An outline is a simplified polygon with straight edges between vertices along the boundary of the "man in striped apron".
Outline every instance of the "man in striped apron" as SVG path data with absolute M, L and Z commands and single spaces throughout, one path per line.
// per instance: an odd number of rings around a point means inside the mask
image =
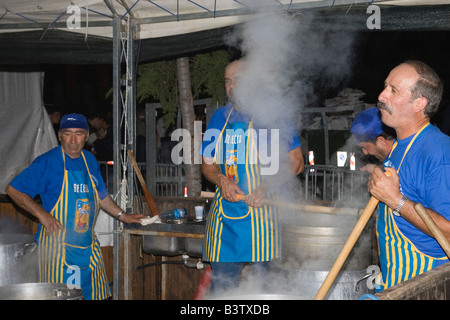
M 218 291 L 237 287 L 240 273 L 245 263 L 251 263 L 252 268 L 260 271 L 267 269 L 267 263 L 280 255 L 278 222 L 276 209 L 261 203 L 265 191 L 262 183 L 261 166 L 259 160 L 258 147 L 261 142 L 256 138 L 257 132 L 254 125 L 254 116 L 247 113 L 235 106 L 233 92 L 238 74 L 242 71 L 245 64 L 241 61 L 234 61 L 225 69 L 225 88 L 229 98 L 232 103 L 216 110 L 209 122 L 202 148 L 203 161 L 202 168 L 203 173 L 207 179 L 216 185 L 215 198 L 211 206 L 208 217 L 203 248 L 203 259 L 210 262 L 212 272 L 211 287 L 212 295 Z M 303 170 L 304 164 L 299 139 L 294 125 L 288 151 L 292 166 L 291 170 L 293 174 L 298 174 Z M 210 143 L 206 136 L 213 130 L 217 131 L 216 140 Z M 238 195 L 247 195 L 245 201 L 239 201 Z
M 442 96 L 443 86 L 436 72 L 424 63 L 417 61 L 406 61 L 392 70 L 385 81 L 385 87 L 379 96 L 378 108 L 380 109 L 383 123 L 395 129 L 397 136 L 390 153 L 383 163 L 383 169 L 379 168 L 375 169 L 369 179 L 369 190 L 374 197 L 380 200 L 378 212 L 377 229 L 380 262 L 383 280 L 376 289 L 385 289 L 418 275 L 448 261 L 448 258 L 425 224 L 417 214 L 413 206 L 417 202 L 421 203 L 444 234 L 450 238 L 450 169 L 450 138 L 429 122 L 437 110 Z M 392 175 L 386 175 L 383 171 L 389 171 Z
M 69 114 L 62 118 L 58 135 L 61 145 L 36 158 L 33 163 L 14 179 L 5 191 L 16 203 L 39 219 L 39 224 L 36 239 L 38 246 L 38 269 L 40 282 L 64 283 L 70 286 L 82 287 L 84 299 L 107 299 L 111 294 L 100 246 L 94 231 L 94 225 L 100 208 L 126 223 L 139 222 L 143 216 L 127 214 L 117 206 L 109 195 L 102 178 L 96 158 L 89 152 L 82 149 L 89 136 L 88 126 L 85 116 L 78 114 Z M 33 199 L 38 193 L 41 197 L 42 207 Z

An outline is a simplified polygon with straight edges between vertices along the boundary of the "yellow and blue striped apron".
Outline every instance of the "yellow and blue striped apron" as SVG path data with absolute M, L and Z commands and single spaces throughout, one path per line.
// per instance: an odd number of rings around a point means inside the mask
M 100 202 L 97 190 L 92 180 L 83 152 L 82 157 L 87 170 L 73 171 L 66 170 L 64 150 L 62 151 L 64 164 L 64 175 L 61 193 L 54 207 L 49 214 L 56 218 L 65 228 L 56 234 L 48 235 L 44 226 L 39 229 L 38 238 L 38 266 L 40 282 L 62 283 L 82 288 L 84 298 L 88 300 L 105 299 L 109 297 L 111 293 L 106 274 L 100 244 L 94 233 L 94 227 L 100 206 Z
M 215 199 L 211 206 L 206 228 L 203 249 L 203 260 L 213 262 L 258 262 L 269 261 L 279 256 L 278 212 L 272 206 L 264 206 L 259 208 L 249 207 L 244 201 L 232 203 L 222 198 L 220 187 L 216 186 Z M 249 122 L 239 122 L 229 123 L 230 116 L 234 109 L 234 106 L 228 115 L 226 122 L 217 140 L 214 158 L 214 163 L 219 166 L 221 172 L 231 180 L 238 184 L 239 188 L 246 194 L 250 194 L 254 189 L 260 185 L 261 180 L 255 132 L 253 128 L 253 119 Z
M 447 256 L 436 258 L 425 254 L 418 250 L 411 240 L 406 237 L 401 231 L 397 225 L 391 208 L 381 202 L 379 204 L 379 212 L 377 222 L 377 233 L 379 248 L 379 254 L 383 283 L 378 283 L 377 291 L 385 289 L 407 280 L 431 269 L 435 267 L 438 262 L 447 259 Z M 398 166 L 397 173 L 399 172 L 404 159 L 416 139 L 429 123 L 419 130 L 408 145 Z M 389 160 L 398 143 L 396 140 L 387 159 Z

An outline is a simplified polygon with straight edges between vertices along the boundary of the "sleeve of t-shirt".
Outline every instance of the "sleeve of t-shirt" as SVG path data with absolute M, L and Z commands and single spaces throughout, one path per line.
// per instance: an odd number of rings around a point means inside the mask
M 450 163 L 430 170 L 429 174 L 427 176 L 430 180 L 427 179 L 428 185 L 425 195 L 427 199 L 430 203 L 430 207 L 448 220 L 450 220 L 450 202 L 448 197 L 442 196 L 442 191 L 446 190 L 449 191 L 450 189 Z
M 32 198 L 41 193 L 45 191 L 47 186 L 46 179 L 44 179 L 46 170 L 45 168 L 43 159 L 37 158 L 26 168 L 17 176 L 10 182 L 10 185 L 17 190 L 26 194 Z M 36 177 L 41 177 L 40 179 L 36 179 Z
M 296 128 L 294 124 L 295 123 L 289 122 L 287 130 L 287 137 L 288 151 L 290 151 L 296 148 L 301 147 L 301 144 L 297 129 Z

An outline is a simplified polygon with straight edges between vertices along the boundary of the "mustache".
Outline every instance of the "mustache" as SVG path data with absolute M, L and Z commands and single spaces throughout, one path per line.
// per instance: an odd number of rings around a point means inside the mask
M 391 116 L 392 114 L 392 108 L 388 105 L 387 104 L 380 101 L 378 101 L 377 106 L 378 109 L 387 111 Z

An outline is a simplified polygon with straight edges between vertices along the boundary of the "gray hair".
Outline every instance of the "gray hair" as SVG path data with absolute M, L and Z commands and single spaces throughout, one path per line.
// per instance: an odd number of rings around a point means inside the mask
M 429 66 L 421 61 L 413 60 L 409 60 L 402 63 L 412 66 L 418 74 L 420 78 L 418 79 L 416 83 L 411 89 L 412 99 L 416 99 L 421 97 L 425 97 L 428 101 L 428 102 L 424 110 L 425 115 L 430 119 L 437 111 L 442 98 L 443 92 L 443 84 L 437 73 Z

